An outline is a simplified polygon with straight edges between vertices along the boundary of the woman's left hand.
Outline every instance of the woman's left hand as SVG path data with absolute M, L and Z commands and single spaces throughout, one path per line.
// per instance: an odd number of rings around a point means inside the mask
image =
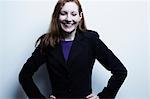
M 97 95 L 91 94 L 87 96 L 86 95 L 86 99 L 100 99 Z

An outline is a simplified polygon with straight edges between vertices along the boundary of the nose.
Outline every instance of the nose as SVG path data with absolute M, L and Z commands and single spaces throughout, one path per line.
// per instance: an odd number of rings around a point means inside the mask
M 69 14 L 68 13 L 66 20 L 70 22 L 71 21 L 72 21 L 71 15 Z

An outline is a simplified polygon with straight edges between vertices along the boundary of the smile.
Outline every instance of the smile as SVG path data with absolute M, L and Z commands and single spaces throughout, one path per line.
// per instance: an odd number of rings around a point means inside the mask
M 63 21 L 62 24 L 66 27 L 70 27 L 76 24 L 76 22 L 71 22 Z
M 73 24 L 64 24 L 65 27 L 69 27 L 73 26 Z

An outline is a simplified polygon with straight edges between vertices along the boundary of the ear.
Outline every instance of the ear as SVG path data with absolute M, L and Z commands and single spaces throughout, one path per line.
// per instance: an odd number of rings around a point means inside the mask
M 80 20 L 81 20 L 83 16 L 83 12 L 80 12 L 79 17 L 80 15 Z

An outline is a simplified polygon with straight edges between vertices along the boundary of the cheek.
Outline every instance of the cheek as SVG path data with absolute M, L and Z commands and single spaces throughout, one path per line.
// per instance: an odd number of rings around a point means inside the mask
M 77 22 L 81 21 L 80 20 L 80 17 L 74 17 L 73 20 Z
M 59 21 L 61 21 L 65 20 L 65 16 L 59 16 Z

